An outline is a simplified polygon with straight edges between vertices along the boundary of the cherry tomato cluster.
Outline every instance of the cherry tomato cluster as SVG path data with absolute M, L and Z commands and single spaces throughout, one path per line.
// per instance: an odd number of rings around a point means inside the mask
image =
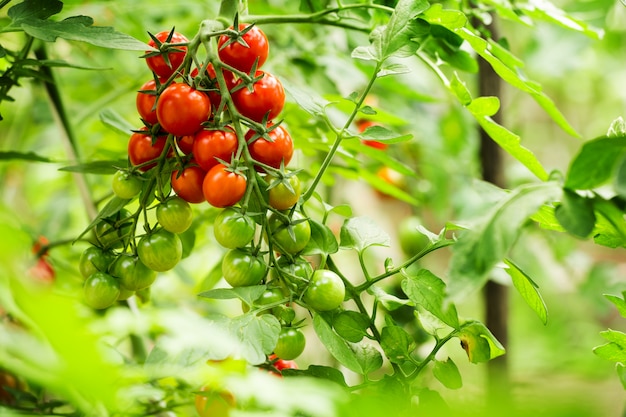
M 219 210 L 213 224 L 214 239 L 226 249 L 221 266 L 224 280 L 233 287 L 265 285 L 263 294 L 242 309 L 250 314 L 273 314 L 282 326 L 272 355 L 264 366 L 279 374 L 282 369 L 297 367 L 293 360 L 305 350 L 306 340 L 293 307 L 296 303 L 316 311 L 330 311 L 340 307 L 345 297 L 345 285 L 338 275 L 326 269 L 315 270 L 304 255 L 312 233 L 311 224 L 302 207 L 301 197 L 302 187 L 297 170 L 286 170 L 294 154 L 294 144 L 289 132 L 278 118 L 284 106 L 285 93 L 279 79 L 261 68 L 268 58 L 269 42 L 259 27 L 236 23 L 232 26 L 199 41 L 197 36 L 190 40 L 173 30 L 151 35 L 150 45 L 155 49 L 143 56 L 154 77 L 142 86 L 136 97 L 136 108 L 144 125 L 132 133 L 128 145 L 128 168 L 119 169 L 113 176 L 112 187 L 119 208 L 103 215 L 93 225 L 94 245 L 86 249 L 80 260 L 80 272 L 85 279 L 84 296 L 86 303 L 96 309 L 107 308 L 117 301 L 148 290 L 159 272 L 171 270 L 183 258 L 181 235 L 192 225 L 194 211 L 191 205 L 206 202 Z M 198 62 L 197 47 L 212 45 L 204 62 Z M 206 395 L 200 395 L 198 404 L 201 416 L 209 408 Z

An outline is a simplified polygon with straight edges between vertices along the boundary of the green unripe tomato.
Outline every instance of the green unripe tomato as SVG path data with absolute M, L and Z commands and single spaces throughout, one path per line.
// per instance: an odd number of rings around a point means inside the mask
M 273 280 L 278 280 L 290 291 L 299 294 L 305 289 L 313 273 L 313 268 L 309 262 L 305 258 L 299 257 L 296 258 L 292 264 L 287 257 L 280 257 L 272 269 L 270 274 Z
M 267 288 L 261 296 L 261 297 L 254 301 L 255 307 L 261 307 L 277 303 L 285 299 L 285 297 L 282 292 L 280 288 L 273 287 L 275 288 Z M 272 309 L 261 310 L 258 314 L 274 313 L 274 308 L 270 308 Z M 242 302 L 242 309 L 244 313 L 248 312 L 250 309 L 246 303 Z
M 303 298 L 309 307 L 317 311 L 329 311 L 338 308 L 343 302 L 345 295 L 345 285 L 339 276 L 335 273 L 329 270 L 322 269 L 314 272 L 311 278 L 309 285 L 304 294 Z
M 144 265 L 153 271 L 164 272 L 174 268 L 182 258 L 182 243 L 178 235 L 163 229 L 156 232 L 152 233 L 141 238 L 137 246 L 137 251 L 139 258 Z
M 118 170 L 114 175 L 112 181 L 112 187 L 114 194 L 120 198 L 125 199 L 131 199 L 135 197 L 141 191 L 142 187 L 142 183 L 140 179 L 136 176 L 131 174 L 127 171 L 123 170 Z
M 269 205 L 274 208 L 280 210 L 287 210 L 294 206 L 299 200 L 301 193 L 301 184 L 299 178 L 295 175 L 293 175 L 269 189 Z M 278 179 L 272 176 L 268 176 L 267 182 L 271 184 Z
M 96 272 L 107 272 L 109 267 L 116 257 L 110 252 L 96 246 L 90 246 L 82 252 L 79 262 L 79 270 L 84 279 L 86 279 Z
M 418 231 L 417 227 L 423 224 L 417 216 L 410 216 L 403 219 L 398 226 L 398 237 L 402 251 L 408 256 L 412 256 L 420 252 L 429 242 L 428 237 Z
M 150 286 L 155 280 L 157 276 L 157 272 L 147 267 L 138 257 L 130 255 L 120 255 L 114 264 L 112 274 L 119 278 L 121 288 L 132 291 L 140 290 Z
M 106 249 L 121 249 L 124 245 L 124 241 L 127 239 L 130 232 L 131 226 L 130 212 L 126 209 L 122 209 L 115 214 L 99 222 L 94 229 L 95 237 L 102 247 Z
M 177 196 L 174 196 L 167 199 L 158 205 L 156 211 L 157 220 L 162 227 L 166 230 L 173 233 L 181 233 L 187 230 L 191 226 L 193 219 L 193 212 L 189 203 Z
M 274 349 L 274 353 L 279 359 L 290 360 L 297 358 L 304 350 L 306 343 L 306 339 L 303 333 L 298 328 L 283 327 L 280 332 L 277 344 Z
M 120 289 L 118 280 L 111 275 L 101 272 L 96 272 L 89 277 L 85 282 L 83 287 L 85 303 L 95 309 L 103 309 L 111 306 L 116 302 L 120 294 Z
M 120 293 L 117 299 L 118 301 L 122 301 L 126 300 L 135 294 L 135 291 L 129 290 L 121 286 L 120 287 Z
M 279 216 L 274 213 L 268 218 L 268 225 L 271 239 L 276 245 L 273 250 L 291 254 L 296 254 L 303 250 L 309 242 L 311 235 L 311 228 L 307 218 L 298 212 L 294 212 L 290 223 L 286 224 Z
M 232 208 L 226 208 L 219 213 L 214 222 L 214 235 L 219 244 L 228 249 L 233 249 L 243 247 L 249 244 L 254 237 L 256 228 L 255 222 L 250 217 L 243 214 Z
M 222 273 L 225 280 L 233 287 L 250 286 L 259 284 L 265 276 L 267 272 L 267 268 L 262 258 L 253 255 L 241 249 L 232 249 L 226 253 L 222 261 Z

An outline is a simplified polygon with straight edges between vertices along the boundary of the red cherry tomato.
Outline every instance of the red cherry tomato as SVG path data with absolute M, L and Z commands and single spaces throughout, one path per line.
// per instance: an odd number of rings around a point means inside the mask
M 140 168 L 141 171 L 146 171 L 155 166 L 156 166 L 156 163 L 142 165 L 157 158 L 161 155 L 165 147 L 167 140 L 166 136 L 160 136 L 155 139 L 153 144 L 153 138 L 147 130 L 144 129 L 140 132 L 136 132 L 131 135 L 128 146 L 128 153 L 130 161 L 133 166 L 143 165 Z
M 208 120 L 211 114 L 211 105 L 209 97 L 204 93 L 195 89 L 188 85 L 183 83 L 173 83 L 166 88 L 161 94 L 157 102 L 156 112 L 158 120 L 162 128 L 168 132 L 176 136 L 181 136 L 192 135 L 202 128 L 202 123 Z
M 52 283 L 55 279 L 55 272 L 53 268 L 45 257 L 40 257 L 32 267 L 28 271 L 29 276 L 41 282 L 48 283 Z
M 212 206 L 220 208 L 231 206 L 239 202 L 245 193 L 247 182 L 246 178 L 240 174 L 228 171 L 226 166 L 222 164 L 218 164 L 212 168 L 206 175 L 202 186 L 205 198 Z
M 189 166 L 182 171 L 179 176 L 179 171 L 173 171 L 171 177 L 171 184 L 172 188 L 180 198 L 190 203 L 200 203 L 206 201 L 203 192 L 203 183 L 206 173 L 202 168 L 195 166 Z
M 168 79 L 182 64 L 187 51 L 187 46 L 178 46 L 168 52 L 146 58 L 146 63 L 151 70 L 161 79 Z M 172 35 L 171 39 L 168 40 L 170 33 L 169 31 L 163 31 L 156 34 L 155 37 L 162 43 L 186 43 L 190 41 L 182 34 L 175 32 Z M 158 49 L 158 47 L 152 38 L 147 44 Z M 167 55 L 169 63 L 163 58 Z M 145 53 L 149 53 L 153 51 L 148 51 Z
M 201 130 L 195 134 L 193 145 L 193 153 L 195 161 L 199 166 L 208 171 L 220 162 L 216 158 L 229 162 L 231 161 L 233 154 L 237 152 L 238 142 L 237 137 L 233 130 L 227 127 L 227 130 Z
M 225 35 L 221 36 L 218 43 L 218 55 L 223 62 L 243 72 L 250 73 L 255 62 L 257 62 L 257 69 L 261 68 L 267 58 L 269 51 L 269 43 L 267 38 L 263 31 L 254 25 L 241 37 L 246 45 L 234 40 L 228 44 L 227 43 L 231 38 Z M 245 29 L 248 25 L 241 22 L 238 27 L 240 32 Z M 230 29 L 234 29 L 231 25 Z
M 267 133 L 271 140 L 270 141 L 260 137 L 249 144 L 249 150 L 252 157 L 257 161 L 275 168 L 279 168 L 282 160 L 286 167 L 293 157 L 294 145 L 292 139 L 288 132 L 280 125 Z M 251 130 L 245 135 L 248 142 L 257 133 Z
M 141 118 L 146 122 L 150 124 L 154 124 L 158 122 L 157 118 L 155 105 L 157 96 L 156 95 L 156 84 L 154 80 L 150 80 L 142 85 L 136 97 L 136 108 Z M 154 91 L 154 94 L 147 93 L 142 91 Z
M 187 135 L 179 138 L 178 137 L 176 142 L 181 152 L 186 155 L 192 153 L 193 149 L 194 136 L 192 135 Z
M 262 78 L 253 84 L 253 91 L 251 91 L 245 86 L 232 93 L 233 102 L 238 111 L 244 116 L 249 118 L 257 122 L 262 122 L 263 118 L 268 115 L 267 120 L 271 120 L 278 116 L 284 107 L 285 97 L 285 93 L 282 85 L 278 79 L 269 73 L 261 71 L 257 71 L 256 76 L 262 76 Z M 237 85 L 243 83 L 243 80 L 239 80 Z

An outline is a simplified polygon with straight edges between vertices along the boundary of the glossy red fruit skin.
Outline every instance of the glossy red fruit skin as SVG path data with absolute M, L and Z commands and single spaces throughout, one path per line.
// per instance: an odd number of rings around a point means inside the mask
M 219 86 L 215 70 L 212 64 L 209 64 L 206 71 L 206 75 L 209 79 L 209 83 L 203 83 L 204 87 L 209 89 L 207 93 L 210 99 L 212 105 L 213 111 L 217 111 L 221 103 L 222 97 L 221 93 L 219 91 Z M 235 75 L 230 71 L 223 69 L 222 72 L 227 87 L 229 91 L 233 88 L 236 83 Z M 199 73 L 198 69 L 194 68 L 191 73 L 191 77 L 194 78 L 198 77 Z
M 128 153 L 130 161 L 133 166 L 137 166 L 157 158 L 161 155 L 166 145 L 168 139 L 164 136 L 160 136 L 155 139 L 153 144 L 153 138 L 147 130 L 142 129 L 142 131 L 133 133 L 130 138 L 128 145 Z M 140 171 L 146 171 L 157 165 L 156 163 L 152 163 L 141 167 Z
M 175 48 L 180 50 L 179 52 L 173 51 L 167 54 L 170 62 L 169 66 L 162 55 L 158 55 L 146 58 L 146 63 L 151 70 L 161 79 L 167 80 L 180 66 L 183 62 L 187 51 L 187 46 L 180 46 Z M 190 41 L 182 34 L 175 32 L 169 42 L 170 43 L 186 43 Z M 156 34 L 155 37 L 161 42 L 165 42 L 169 35 L 170 31 L 163 31 Z M 147 45 L 149 45 L 156 48 L 156 43 L 151 38 Z M 148 53 L 153 51 L 145 51 Z
M 263 31 L 255 26 L 248 30 L 242 37 L 247 46 L 235 41 L 226 46 L 224 46 L 231 38 L 222 34 L 218 43 L 218 55 L 223 62 L 245 73 L 249 74 L 256 60 L 258 70 L 265 62 L 269 53 L 269 43 L 267 38 Z M 240 32 L 249 25 L 244 23 L 240 23 L 238 27 Z M 231 25 L 230 29 L 234 29 Z
M 257 122 L 262 122 L 267 113 L 268 117 L 267 120 L 270 121 L 277 117 L 283 109 L 285 101 L 285 95 L 284 88 L 278 79 L 268 72 L 256 71 L 256 77 L 262 76 L 262 78 L 253 84 L 253 91 L 250 91 L 247 86 L 243 86 L 232 93 L 233 102 L 240 114 Z M 237 88 L 244 80 L 239 80 L 235 88 Z
M 184 83 L 172 83 L 162 92 L 157 102 L 156 112 L 159 123 L 164 130 L 176 136 L 180 136 L 193 135 L 202 128 L 202 123 L 208 120 L 211 115 L 211 103 L 208 95 Z
M 172 188 L 180 198 L 190 203 L 198 204 L 204 202 L 205 198 L 203 192 L 203 183 L 206 173 L 203 169 L 197 166 L 189 166 L 182 171 L 179 176 L 179 171 L 173 171 L 171 177 L 171 184 Z
M 236 173 L 228 171 L 226 166 L 222 164 L 218 164 L 208 171 L 203 182 L 203 189 L 204 195 L 208 203 L 215 207 L 221 208 L 233 206 L 241 200 L 245 193 L 247 182 L 245 177 Z
M 286 167 L 292 159 L 294 148 L 293 140 L 290 135 L 284 127 L 281 125 L 267 133 L 271 140 L 271 142 L 261 137 L 249 144 L 249 150 L 253 159 L 262 163 L 278 169 L 282 161 Z M 245 134 L 248 141 L 256 134 L 252 129 Z
M 193 153 L 196 163 L 206 171 L 208 172 L 211 168 L 220 163 L 218 159 L 228 162 L 232 160 L 233 155 L 237 152 L 238 144 L 238 140 L 235 133 L 232 129 L 228 128 L 225 130 L 200 130 L 195 134 L 193 144 Z
M 142 85 L 136 96 L 136 107 L 139 114 L 142 119 L 146 122 L 152 125 L 158 122 L 155 105 L 157 96 L 155 95 L 141 92 L 144 91 L 156 91 L 156 84 L 154 80 L 150 80 Z

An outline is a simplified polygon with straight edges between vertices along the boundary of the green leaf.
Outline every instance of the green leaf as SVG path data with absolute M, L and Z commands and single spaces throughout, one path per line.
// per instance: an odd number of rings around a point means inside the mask
M 381 62 L 402 48 L 407 46 L 413 38 L 418 37 L 426 33 L 426 27 L 421 22 L 416 21 L 416 18 L 430 7 L 428 1 L 424 0 L 399 0 L 394 11 L 385 27 L 380 35 L 379 58 Z
M 604 136 L 585 143 L 570 165 L 565 182 L 565 187 L 574 190 L 585 190 L 592 189 L 605 184 L 611 177 L 615 171 L 618 162 L 624 159 L 626 152 L 626 135 L 624 136 L 612 137 Z
M 94 161 L 86 163 L 70 166 L 63 167 L 59 168 L 59 171 L 76 172 L 89 174 L 108 175 L 112 175 L 117 172 L 119 168 L 125 167 L 129 164 L 127 160 L 111 160 L 107 161 Z
M 483 323 L 473 321 L 469 325 L 464 324 L 458 337 L 461 341 L 461 345 L 466 352 L 471 363 L 477 363 L 486 362 L 505 353 L 505 349 L 501 344 L 485 326 Z
M 366 375 L 381 368 L 383 364 L 383 359 L 381 354 L 376 347 L 368 343 L 356 343 L 349 346 L 355 353 L 355 355 L 361 369 L 361 374 Z
M 381 332 L 381 340 L 380 345 L 388 359 L 392 362 L 397 363 L 401 363 L 409 359 L 411 353 L 415 348 L 415 343 L 407 332 L 401 326 L 390 325 L 392 326 L 385 326 Z
M 596 197 L 594 203 L 594 207 L 596 211 L 597 218 L 596 227 L 594 231 L 594 239 L 595 243 L 614 248 L 626 246 L 626 224 L 622 210 L 615 206 L 612 202 L 606 201 Z
M 0 151 L 0 161 L 4 161 L 19 160 L 35 162 L 44 162 L 48 163 L 55 162 L 50 159 L 46 157 L 37 154 L 33 152 L 28 152 L 6 151 Z
M 553 23 L 561 27 L 579 32 L 593 39 L 600 40 L 603 36 L 605 32 L 601 29 L 595 28 L 583 21 L 575 18 L 556 6 L 553 2 L 547 1 L 531 1 L 529 2 L 516 2 L 516 5 L 523 13 L 532 18 Z
M 621 198 L 626 199 L 626 157 L 622 156 L 621 160 L 618 161 L 614 181 L 614 187 L 616 192 L 618 196 L 623 197 Z
M 495 97 L 481 97 L 471 101 L 467 107 L 483 129 L 500 147 L 525 166 L 539 179 L 543 181 L 548 180 L 548 174 L 536 157 L 531 151 L 521 145 L 520 137 L 494 121 L 491 117 L 497 111 L 496 104 L 499 108 L 499 100 Z
M 566 231 L 556 218 L 555 214 L 555 210 L 554 206 L 550 205 L 545 205 L 540 208 L 538 212 L 531 216 L 530 219 L 538 223 L 540 227 L 544 229 L 549 230 L 560 232 L 566 232 Z
M 386 128 L 378 125 L 374 125 L 367 128 L 361 133 L 360 132 L 359 137 L 365 140 L 374 140 L 391 144 L 405 142 L 411 140 L 414 136 L 411 134 L 407 134 L 401 135 Z
M 609 329 L 609 330 L 600 333 L 603 337 L 609 341 L 609 343 L 594 348 L 594 353 L 599 356 L 610 361 L 622 363 L 622 364 L 626 363 L 626 334 L 622 332 Z
M 318 94 L 315 90 L 306 87 L 302 84 L 297 86 L 282 78 L 281 82 L 287 94 L 304 110 L 308 113 L 314 116 L 322 116 L 326 107 L 331 103 Z
M 341 371 L 335 368 L 328 366 L 314 365 L 310 365 L 306 370 L 296 369 L 286 369 L 282 370 L 282 376 L 309 376 L 313 377 L 327 380 L 332 381 L 344 387 L 348 387 L 344 376 Z
M 370 246 L 383 246 L 388 247 L 390 244 L 390 236 L 378 226 L 373 219 L 363 216 L 350 218 L 344 221 L 340 233 L 340 247 L 347 249 L 354 249 L 361 253 Z
M 437 337 L 444 332 L 449 333 L 452 329 L 452 328 L 430 312 L 421 306 L 418 306 L 414 312 L 414 314 L 419 322 L 423 330 L 428 334 Z
M 603 295 L 615 305 L 619 312 L 622 317 L 626 318 L 626 300 L 622 297 L 617 296 L 608 294 Z
M 516 67 L 512 68 L 498 58 L 494 53 L 494 49 L 493 44 L 472 32 L 468 27 L 455 29 L 455 33 L 461 36 L 472 48 L 478 54 L 490 64 L 493 69 L 504 81 L 526 93 L 528 93 L 563 130 L 574 137 L 581 137 L 571 125 L 570 125 L 551 99 L 542 92 L 538 84 L 527 80 L 521 77 L 521 69 Z M 506 61 L 511 62 L 509 53 Z
M 311 227 L 311 237 L 307 245 L 303 251 L 303 255 L 321 255 L 325 256 L 336 253 L 339 249 L 337 241 L 333 233 L 329 227 L 312 219 L 309 219 L 309 223 Z
M 359 374 L 363 374 L 363 370 L 360 362 L 355 353 L 350 347 L 345 340 L 336 334 L 326 320 L 319 314 L 314 316 L 313 321 L 314 329 L 317 335 L 330 354 L 338 361 L 347 368 Z
M 445 361 L 434 360 L 433 374 L 446 388 L 453 389 L 459 389 L 463 386 L 461 375 L 456 365 L 450 357 Z
M 197 295 L 200 297 L 214 299 L 233 299 L 238 298 L 247 304 L 252 305 L 254 301 L 258 299 L 262 296 L 266 289 L 266 285 L 257 285 L 255 286 L 250 286 L 231 288 L 218 288 L 202 292 Z
M 8 16 L 13 20 L 13 26 L 17 26 L 21 21 L 30 20 L 45 20 L 52 16 L 61 12 L 63 7 L 63 2 L 56 0 L 26 0 L 13 6 L 8 11 Z
M 556 206 L 554 214 L 556 218 L 565 230 L 577 237 L 584 238 L 588 237 L 594 229 L 596 219 L 593 208 L 593 200 L 579 195 L 573 191 L 565 189 L 562 202 Z
M 459 77 L 456 72 L 454 77 L 450 83 L 450 89 L 454 94 L 463 106 L 467 106 L 472 103 L 472 98 L 471 94 L 469 90 L 463 81 Z
M 548 316 L 547 307 L 540 293 L 539 292 L 537 284 L 520 268 L 512 260 L 505 259 L 504 262 L 508 266 L 505 270 L 511 278 L 515 287 L 526 303 L 537 315 L 544 325 L 547 324 L 547 320 Z
M 626 136 L 626 122 L 621 116 L 612 121 L 607 132 L 607 137 L 617 137 Z
M 101 121 L 106 125 L 124 134 L 129 135 L 135 128 L 115 110 L 108 108 L 101 111 L 99 115 Z
M 337 334 L 346 340 L 353 343 L 361 341 L 367 334 L 367 330 L 369 327 L 369 318 L 361 313 L 354 311 L 347 310 L 341 312 L 333 318 L 333 327 Z
M 437 3 L 431 5 L 423 14 L 421 17 L 431 24 L 439 25 L 447 28 L 451 30 L 463 28 L 467 22 L 467 16 L 461 11 L 449 9 L 444 9 L 442 4 Z
M 459 237 L 458 242 L 454 245 L 450 268 L 450 276 L 449 291 L 452 298 L 457 299 L 482 287 L 493 267 L 504 258 L 515 242 L 521 231 L 523 225 L 530 216 L 538 211 L 542 205 L 559 197 L 562 191 L 557 182 L 546 182 L 534 184 L 525 184 L 513 190 L 504 198 L 493 206 L 472 230 L 467 231 Z
M 97 46 L 112 49 L 118 49 L 136 51 L 144 51 L 152 49 L 147 44 L 136 39 L 130 36 L 116 31 L 111 27 L 93 26 L 93 19 L 87 16 L 75 16 L 59 21 L 36 20 L 30 19 L 20 21 L 21 28 L 29 35 L 47 42 L 54 42 L 58 37 L 68 40 L 85 42 Z
M 459 323 L 456 307 L 452 304 L 446 301 L 446 285 L 441 279 L 428 270 L 424 269 L 420 269 L 415 275 L 411 274 L 406 270 L 401 271 L 405 278 L 401 283 L 401 287 L 404 292 L 414 304 L 420 306 L 451 327 L 458 329 Z
M 368 288 L 368 293 L 372 294 L 376 299 L 376 300 L 382 304 L 385 309 L 392 311 L 406 305 L 412 305 L 412 301 L 405 299 L 401 299 L 393 295 L 388 293 L 381 288 L 375 285 L 373 285 Z
M 246 314 L 232 319 L 230 326 L 231 333 L 242 343 L 242 355 L 250 364 L 255 365 L 263 363 L 266 359 L 266 355 L 271 353 L 275 348 L 281 328 L 281 324 L 277 318 L 270 314 L 256 315 L 250 314 Z
M 381 78 L 385 76 L 403 74 L 411 72 L 410 68 L 402 64 L 394 63 L 392 64 L 385 64 L 380 70 L 377 74 L 377 77 Z

